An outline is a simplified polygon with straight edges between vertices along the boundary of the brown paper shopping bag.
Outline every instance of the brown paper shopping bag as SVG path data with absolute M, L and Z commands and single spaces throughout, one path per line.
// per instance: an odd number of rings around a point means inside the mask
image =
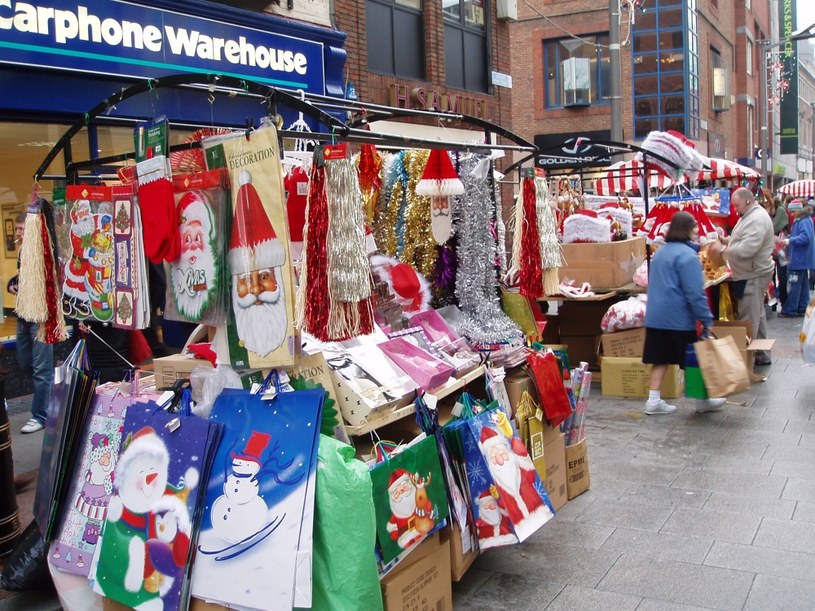
M 751 385 L 749 373 L 742 356 L 732 337 L 727 336 L 722 338 L 711 337 L 698 341 L 694 345 L 699 365 L 707 392 L 709 397 L 725 397 L 748 389 Z

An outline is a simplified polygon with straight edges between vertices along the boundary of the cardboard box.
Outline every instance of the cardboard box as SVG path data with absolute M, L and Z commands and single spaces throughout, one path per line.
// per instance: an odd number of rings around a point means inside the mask
M 560 279 L 571 279 L 578 285 L 588 281 L 594 290 L 619 288 L 632 282 L 636 269 L 645 259 L 645 238 L 632 238 L 627 240 L 600 244 L 586 243 L 562 244 L 564 264 L 560 271 Z
M 450 522 L 446 528 L 441 531 L 442 541 L 449 541 L 450 546 L 451 568 L 451 580 L 455 582 L 459 582 L 478 556 L 477 540 L 473 535 L 468 532 L 467 536 L 469 537 L 468 551 L 464 553 L 464 548 L 461 531 L 456 525 L 452 523 L 452 517 Z
M 775 343 L 775 339 L 752 339 L 752 326 L 750 321 L 716 321 L 711 330 L 716 337 L 722 338 L 728 336 L 733 338 L 743 357 L 749 372 L 753 370 L 753 361 L 754 357 L 753 352 L 758 351 L 771 351 Z
M 645 335 L 645 328 L 638 328 L 629 330 L 610 333 L 606 333 L 601 336 L 602 356 L 623 357 L 642 357 Z
M 587 362 L 590 369 L 595 369 L 599 368 L 599 350 L 601 339 L 600 333 L 596 335 L 561 336 L 562 342 L 568 346 L 568 350 L 569 360 L 574 368 L 582 361 Z
M 153 367 L 156 383 L 156 388 L 161 388 L 171 386 L 179 379 L 188 378 L 190 374 L 196 367 L 213 368 L 209 361 L 201 359 L 196 359 L 182 353 L 153 359 Z
M 565 447 L 566 463 L 566 478 L 568 499 L 571 500 L 584 492 L 590 488 L 590 478 L 586 439 L 583 439 L 581 442 Z
M 565 435 L 560 433 L 544 445 L 544 457 L 546 465 L 546 474 L 544 480 L 545 488 L 553 507 L 557 511 L 565 505 L 568 499 L 565 445 Z
M 643 364 L 640 357 L 603 357 L 601 361 L 601 391 L 603 396 L 647 398 L 649 390 L 649 378 L 651 366 Z M 676 365 L 670 365 L 660 388 L 662 398 L 676 398 L 682 395 L 684 384 L 684 372 Z
M 603 317 L 612 305 L 624 299 L 621 295 L 616 295 L 607 299 L 591 301 L 567 301 L 561 304 L 558 309 L 561 343 L 570 343 L 563 337 L 584 336 L 598 336 L 602 334 L 601 321 Z
M 381 579 L 384 607 L 385 611 L 452 611 L 452 596 L 450 546 L 449 541 L 443 541 L 438 532 L 421 543 L 404 561 Z
M 506 376 L 504 382 L 510 404 L 510 410 L 512 414 L 515 414 L 523 392 L 528 392 L 535 403 L 539 404 L 540 402 L 536 387 L 531 377 L 526 371 L 520 370 L 516 370 Z

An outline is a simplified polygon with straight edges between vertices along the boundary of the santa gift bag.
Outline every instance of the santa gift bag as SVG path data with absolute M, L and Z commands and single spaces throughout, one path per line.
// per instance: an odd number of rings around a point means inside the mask
M 462 444 L 467 467 L 467 477 L 470 495 L 480 547 L 484 549 L 495 546 L 524 541 L 555 515 L 554 511 L 526 448 L 503 407 L 498 406 L 465 421 L 462 433 Z
M 202 144 L 208 169 L 228 168 L 231 188 L 231 205 L 228 209 L 231 227 L 226 258 L 231 282 L 229 320 L 222 338 L 219 332 L 217 348 L 221 362 L 228 362 L 236 369 L 293 365 L 296 346 L 294 324 L 294 286 L 283 192 L 279 145 L 276 129 L 271 125 L 253 132 L 247 137 L 242 133 L 230 137 L 205 139 Z
M 713 397 L 725 397 L 749 389 L 751 385 L 749 372 L 742 356 L 732 337 L 716 338 L 712 336 L 694 343 L 694 347 L 708 396 Z
M 448 504 L 435 436 L 422 435 L 409 445 L 397 447 L 394 453 L 381 455 L 382 460 L 371 469 L 374 504 L 376 511 L 377 536 L 382 561 L 386 564 L 404 552 L 410 550 L 428 535 L 447 524 Z
M 295 606 L 310 606 L 311 541 L 317 446 L 325 391 L 319 388 L 296 391 L 252 394 L 243 390 L 225 389 L 215 402 L 210 418 L 224 425 L 224 435 L 214 458 L 212 473 L 206 485 L 200 537 L 192 578 L 192 596 L 225 605 L 265 609 L 289 609 Z
M 169 262 L 165 318 L 217 326 L 226 322 L 227 309 L 226 288 L 229 280 L 224 260 L 226 215 L 229 204 L 228 176 L 225 169 L 173 176 L 173 186 L 176 203 L 176 219 L 180 240 L 179 257 Z

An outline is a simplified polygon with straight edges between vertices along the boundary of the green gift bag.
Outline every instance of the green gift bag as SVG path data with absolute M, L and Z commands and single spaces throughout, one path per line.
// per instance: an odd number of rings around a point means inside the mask
M 703 399 L 707 399 L 708 395 L 699 365 L 694 347 L 691 343 L 687 345 L 685 359 L 685 396 L 689 398 Z

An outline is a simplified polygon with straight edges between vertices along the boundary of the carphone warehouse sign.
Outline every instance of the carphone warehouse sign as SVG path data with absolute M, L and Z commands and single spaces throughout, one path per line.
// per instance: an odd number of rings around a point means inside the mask
M 186 72 L 223 74 L 287 88 L 296 88 L 323 94 L 324 84 L 323 44 L 243 26 L 118 0 L 93 0 L 80 3 L 63 0 L 45 0 L 39 3 L 0 0 L 0 62 L 25 65 L 141 78 Z

